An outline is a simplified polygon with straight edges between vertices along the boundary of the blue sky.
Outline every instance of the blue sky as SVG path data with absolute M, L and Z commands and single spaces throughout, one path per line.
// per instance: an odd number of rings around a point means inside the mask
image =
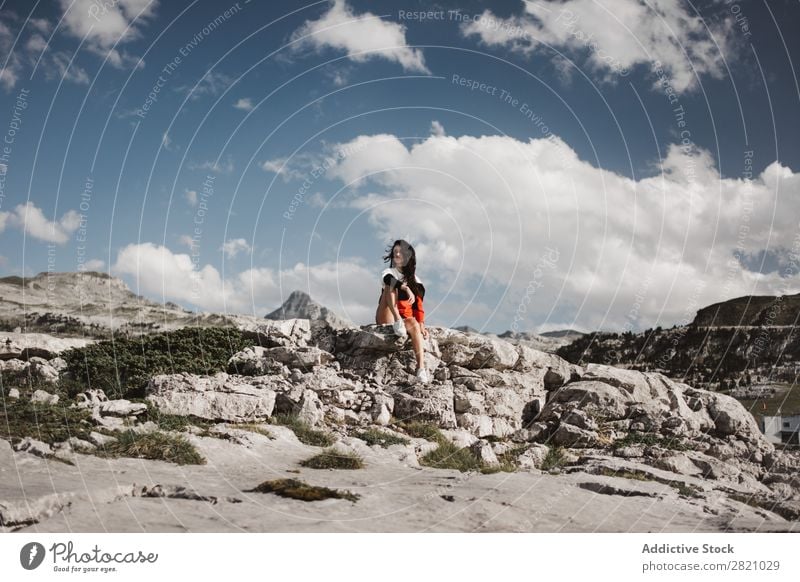
M 297 288 L 359 324 L 373 322 L 384 248 L 395 238 L 407 238 L 418 251 L 418 276 L 426 283 L 428 322 L 433 325 L 469 325 L 483 330 L 628 329 L 683 323 L 704 305 L 744 294 L 797 293 L 800 243 L 800 94 L 798 80 L 800 5 L 794 2 L 578 0 L 527 2 L 244 2 L 116 0 L 44 0 L 37 2 L 3 2 L 0 8 L 0 130 L 5 137 L 0 196 L 0 274 L 94 269 L 122 277 L 136 293 L 200 310 L 264 315 Z

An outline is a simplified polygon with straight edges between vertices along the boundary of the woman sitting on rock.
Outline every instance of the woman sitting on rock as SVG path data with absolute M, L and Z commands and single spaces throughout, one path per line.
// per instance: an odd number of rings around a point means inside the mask
M 409 243 L 401 239 L 394 242 L 387 255 L 383 257 L 384 261 L 390 263 L 390 267 L 383 270 L 381 274 L 382 283 L 381 294 L 376 312 L 376 324 L 392 324 L 395 333 L 401 337 L 410 335 L 417 362 L 416 377 L 422 383 L 430 382 L 424 363 L 424 340 L 430 336 L 425 327 L 423 301 L 425 289 L 422 283 L 415 273 L 416 267 L 416 257 L 414 249 Z

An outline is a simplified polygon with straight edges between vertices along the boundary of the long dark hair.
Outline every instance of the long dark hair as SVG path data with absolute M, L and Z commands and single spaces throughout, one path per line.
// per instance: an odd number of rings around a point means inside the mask
M 387 253 L 383 258 L 384 262 L 388 262 L 391 267 L 393 267 L 393 251 L 395 247 L 399 245 L 408 258 L 405 265 L 401 268 L 397 267 L 404 275 L 405 281 L 412 292 L 416 296 L 420 296 L 420 291 L 419 284 L 417 283 L 415 274 L 416 268 L 416 254 L 413 246 L 403 239 L 397 239 L 387 249 Z

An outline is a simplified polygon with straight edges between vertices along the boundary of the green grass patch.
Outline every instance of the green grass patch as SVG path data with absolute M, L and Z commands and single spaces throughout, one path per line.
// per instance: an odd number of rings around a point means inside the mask
M 507 471 L 512 472 L 516 470 L 515 457 L 514 453 L 510 451 L 505 455 L 499 456 L 500 466 L 488 466 L 468 447 L 458 447 L 444 435 L 438 427 L 430 423 L 418 421 L 407 421 L 397 423 L 398 427 L 414 438 L 423 438 L 438 444 L 438 448 L 423 456 L 419 461 L 421 465 L 443 469 L 455 469 L 462 472 L 471 471 L 479 471 L 483 473 L 493 473 L 501 471 Z
M 255 423 L 242 423 L 240 424 L 234 424 L 230 425 L 231 428 L 244 430 L 256 433 L 266 437 L 273 440 L 275 439 L 275 436 L 267 429 L 261 424 Z
M 379 445 L 384 448 L 387 448 L 392 445 L 397 444 L 405 445 L 410 443 L 410 439 L 385 432 L 375 428 L 370 428 L 354 434 L 353 436 L 364 441 L 370 446 Z
M 509 472 L 515 472 L 517 469 L 517 459 L 521 453 L 528 449 L 528 444 L 513 447 L 501 454 L 497 455 L 499 466 L 493 467 L 489 467 L 482 469 L 482 473 Z
M 127 457 L 166 461 L 181 465 L 190 464 L 202 465 L 207 462 L 189 441 L 182 435 L 177 435 L 161 432 L 144 433 L 140 434 L 132 431 L 125 431 L 116 434 L 117 441 L 98 448 L 95 455 L 105 457 Z
M 355 502 L 361 497 L 357 494 L 354 494 L 348 491 L 343 491 L 321 486 L 314 486 L 296 479 L 277 479 L 264 482 L 247 492 L 273 493 L 283 497 L 305 501 L 315 501 L 333 498 L 340 498 Z
M 681 451 L 685 451 L 691 448 L 685 444 L 675 439 L 663 437 L 657 433 L 632 431 L 627 434 L 621 439 L 616 440 L 612 445 L 612 448 L 616 449 L 628 446 L 644 445 L 645 446 L 658 446 L 668 449 Z
M 102 341 L 86 347 L 67 350 L 60 355 L 66 362 L 68 375 L 82 384 L 86 388 L 101 388 L 110 399 L 117 398 L 144 397 L 144 388 L 153 375 L 185 372 L 208 375 L 227 370 L 227 362 L 233 354 L 255 344 L 244 332 L 233 328 L 217 327 L 193 327 L 130 338 L 124 337 Z
M 51 444 L 67 440 L 71 437 L 76 437 L 84 440 L 88 439 L 89 433 L 95 429 L 90 422 L 91 412 L 86 409 L 69 408 L 67 403 L 63 404 L 48 405 L 33 403 L 26 399 L 13 400 L 5 399 L 5 407 L 0 407 L 0 436 L 14 440 L 29 437 Z
M 445 442 L 449 442 L 447 438 L 443 435 L 438 427 L 429 423 L 418 421 L 397 422 L 397 426 L 403 430 L 410 436 L 414 438 L 421 438 L 439 443 Z
M 333 445 L 335 441 L 334 437 L 326 432 L 314 429 L 294 414 L 277 414 L 270 418 L 270 423 L 285 426 L 291 429 L 302 443 L 313 446 L 327 447 Z
M 550 446 L 548 452 L 542 463 L 541 470 L 545 471 L 549 471 L 553 469 L 560 468 L 568 462 L 563 447 L 559 446 L 554 447 Z
M 215 424 L 215 423 L 206 419 L 193 416 L 175 415 L 163 413 L 149 400 L 133 398 L 131 402 L 142 402 L 146 404 L 147 410 L 140 419 L 142 421 L 151 421 L 155 423 L 161 431 L 185 432 L 190 426 L 195 426 L 206 430 Z
M 463 472 L 470 471 L 480 471 L 485 468 L 480 459 L 467 447 L 460 448 L 448 440 L 439 441 L 439 446 L 434 450 L 428 453 L 419 460 L 420 464 L 434 468 L 447 469 L 455 469 Z
M 348 452 L 343 452 L 332 449 L 328 449 L 312 457 L 300 462 L 301 466 L 317 469 L 347 469 L 349 470 L 360 469 L 364 467 L 363 459 L 358 455 Z
M 626 469 L 624 470 L 616 471 L 603 467 L 598 474 L 611 477 L 618 477 L 643 481 L 655 481 L 673 487 L 680 495 L 688 497 L 700 497 L 702 489 L 686 483 L 657 476 L 643 471 Z

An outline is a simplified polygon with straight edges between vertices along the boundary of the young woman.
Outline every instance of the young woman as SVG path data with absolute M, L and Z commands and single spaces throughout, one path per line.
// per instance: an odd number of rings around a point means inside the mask
M 416 374 L 418 381 L 425 383 L 429 382 L 429 376 L 424 364 L 424 339 L 429 338 L 429 332 L 425 327 L 423 301 L 425 289 L 421 281 L 416 275 L 416 257 L 414 249 L 409 243 L 401 239 L 394 242 L 387 255 L 382 258 L 391 264 L 381 274 L 382 283 L 381 294 L 376 312 L 376 324 L 392 324 L 395 334 L 403 337 L 410 334 L 417 363 Z

